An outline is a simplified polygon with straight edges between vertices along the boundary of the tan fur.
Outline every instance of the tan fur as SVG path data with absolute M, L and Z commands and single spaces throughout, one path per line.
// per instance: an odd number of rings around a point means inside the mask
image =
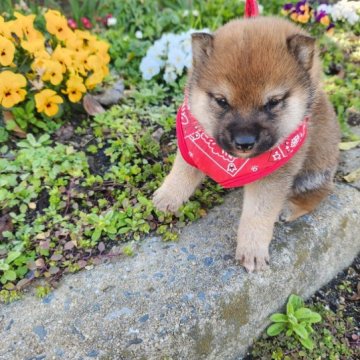
M 171 171 L 160 188 L 154 193 L 153 200 L 154 203 L 159 210 L 164 211 L 176 212 L 183 203 L 186 202 L 193 193 L 197 187 L 202 181 L 204 179 L 205 175 L 195 168 L 185 162 L 179 151 L 178 151 Z
M 189 75 L 189 101 L 191 111 L 209 134 L 215 137 L 224 133 L 229 135 L 224 141 L 231 141 L 231 125 L 239 132 L 256 123 L 275 143 L 279 143 L 297 127 L 307 113 L 310 117 L 307 140 L 297 154 L 284 166 L 272 174 L 245 187 L 243 208 L 238 231 L 236 257 L 248 271 L 261 270 L 265 268 L 269 260 L 268 248 L 272 237 L 274 224 L 286 203 L 292 212 L 288 219 L 292 220 L 314 209 L 330 190 L 338 159 L 339 128 L 331 105 L 321 88 L 321 67 L 314 41 L 308 34 L 291 23 L 280 19 L 259 17 L 245 20 L 235 20 L 218 29 L 213 35 L 199 34 L 193 36 L 193 68 Z M 173 169 L 163 184 L 154 194 L 154 203 L 159 209 L 175 211 L 182 203 L 186 201 L 203 179 L 203 175 L 197 170 L 186 164 L 178 152 Z M 282 99 L 281 105 L 271 109 L 271 116 L 264 110 L 267 102 L 273 97 Z M 231 110 L 222 111 L 216 101 L 218 97 L 225 98 Z M 232 152 L 237 156 L 251 156 L 251 152 L 244 154 L 233 148 Z M 256 155 L 256 148 L 260 144 L 256 143 L 252 152 Z

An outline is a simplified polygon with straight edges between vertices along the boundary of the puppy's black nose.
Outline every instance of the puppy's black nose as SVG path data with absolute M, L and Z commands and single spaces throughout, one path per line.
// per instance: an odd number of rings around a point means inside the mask
M 251 150 L 254 147 L 256 139 L 255 136 L 247 134 L 243 134 L 245 135 L 237 135 L 235 136 L 233 141 L 235 146 L 238 150 L 247 151 Z

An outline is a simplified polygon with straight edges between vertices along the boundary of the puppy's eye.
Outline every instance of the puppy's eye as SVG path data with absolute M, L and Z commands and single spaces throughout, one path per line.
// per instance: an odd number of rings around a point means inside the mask
M 275 107 L 281 103 L 283 99 L 281 98 L 271 98 L 265 105 L 265 109 L 270 110 L 274 109 Z
M 224 109 L 228 109 L 229 105 L 229 104 L 225 98 L 221 97 L 215 97 L 215 100 L 220 107 Z

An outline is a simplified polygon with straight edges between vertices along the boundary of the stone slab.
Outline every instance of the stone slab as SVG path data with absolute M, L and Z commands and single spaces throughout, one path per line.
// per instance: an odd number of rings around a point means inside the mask
M 337 185 L 336 190 L 317 211 L 290 224 L 277 224 L 271 247 L 271 266 L 267 271 L 257 274 L 248 274 L 234 262 L 236 230 L 241 208 L 241 190 L 232 191 L 226 198 L 224 204 L 213 209 L 206 218 L 186 227 L 177 243 L 166 243 L 155 237 L 148 238 L 139 247 L 134 258 L 124 257 L 115 262 L 98 266 L 93 269 L 64 277 L 60 287 L 43 300 L 39 300 L 32 294 L 27 294 L 23 300 L 7 305 L 0 305 L 0 360 L 81 359 L 195 359 L 241 359 L 247 348 L 268 324 L 268 316 L 279 309 L 285 302 L 290 293 L 295 293 L 307 297 L 333 278 L 338 272 L 349 265 L 360 250 L 360 192 L 347 185 Z

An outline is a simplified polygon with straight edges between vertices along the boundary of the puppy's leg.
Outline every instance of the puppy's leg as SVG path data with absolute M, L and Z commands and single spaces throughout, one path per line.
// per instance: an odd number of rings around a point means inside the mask
M 322 188 L 317 190 L 311 191 L 304 193 L 295 195 L 290 198 L 287 206 L 286 213 L 281 218 L 281 220 L 289 222 L 293 221 L 302 216 L 313 211 L 313 210 L 317 208 L 321 201 L 328 196 L 329 192 L 331 191 L 330 187 L 325 187 L 327 188 Z
M 186 163 L 182 156 L 178 150 L 172 170 L 166 178 L 160 188 L 154 193 L 153 202 L 158 210 L 174 212 L 185 202 L 186 202 L 193 193 L 199 184 L 201 183 L 205 176 L 202 172 Z
M 319 204 L 331 191 L 333 187 L 333 177 L 335 173 L 335 168 L 322 171 L 313 172 L 309 171 L 303 172 L 295 178 L 287 206 L 285 208 L 283 214 L 279 217 L 283 221 L 293 221 L 299 217 L 313 211 Z
M 273 235 L 274 224 L 277 219 L 285 201 L 291 185 L 291 181 L 288 176 L 282 176 L 279 171 L 266 178 L 245 186 L 243 208 L 239 226 L 237 240 L 236 258 L 249 272 L 265 269 L 269 261 L 269 245 Z

